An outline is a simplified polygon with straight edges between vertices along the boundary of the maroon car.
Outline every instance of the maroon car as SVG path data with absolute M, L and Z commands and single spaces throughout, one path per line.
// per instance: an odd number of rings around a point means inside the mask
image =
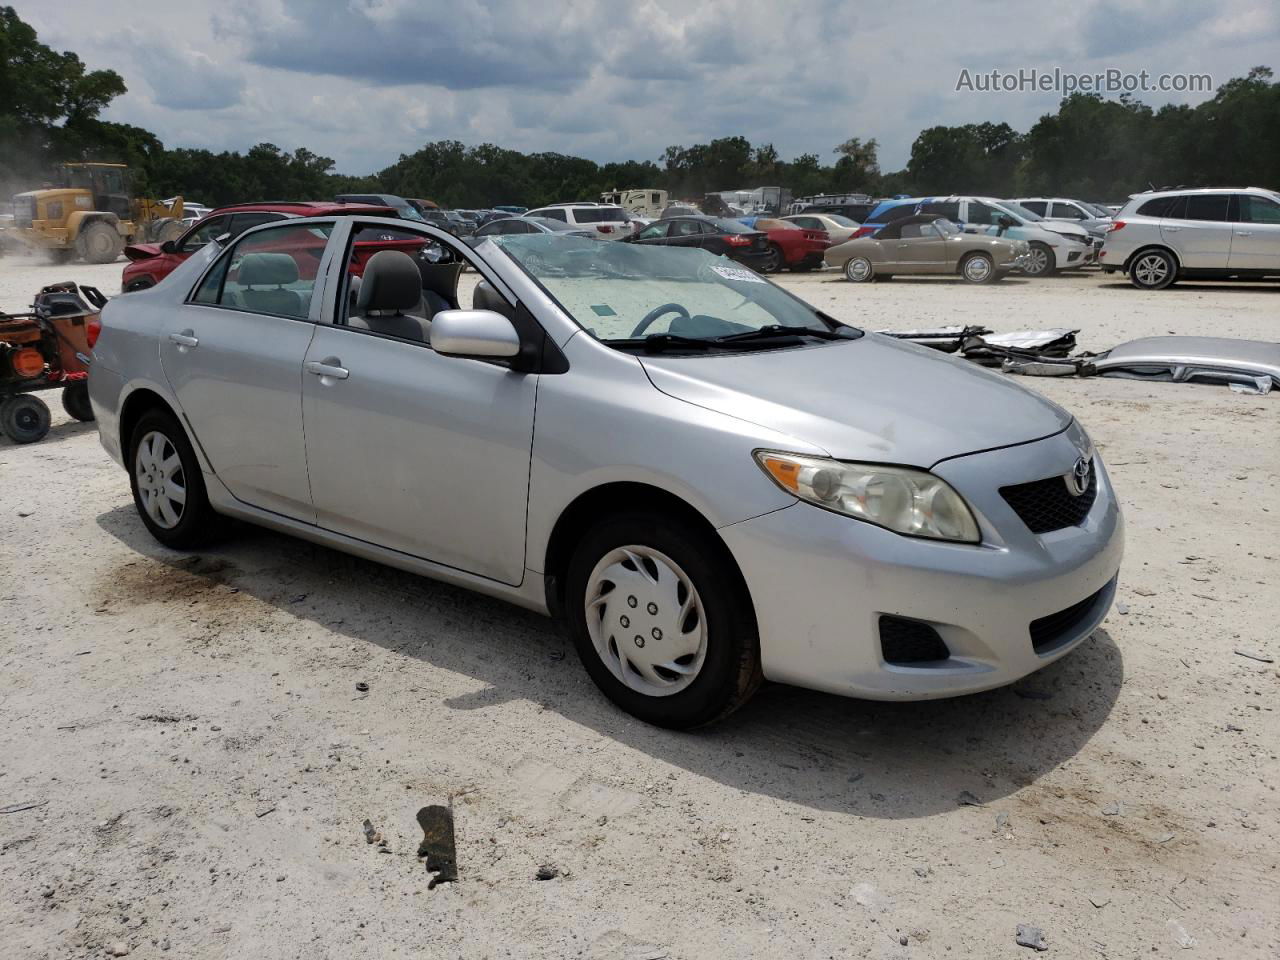
M 388 217 L 396 217 L 397 213 L 390 207 L 368 204 L 327 201 L 306 201 L 302 202 L 269 202 L 247 203 L 217 208 L 196 223 L 178 239 L 159 244 L 145 243 L 127 246 L 123 252 L 130 262 L 123 269 L 121 292 L 130 292 L 154 286 L 201 247 L 224 234 L 234 237 L 253 227 L 269 222 L 292 218 L 348 214 Z

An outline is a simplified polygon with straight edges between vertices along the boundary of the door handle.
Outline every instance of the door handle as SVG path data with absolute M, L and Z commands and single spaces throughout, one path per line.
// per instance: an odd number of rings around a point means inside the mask
M 343 380 L 349 378 L 349 371 L 340 365 L 341 361 L 335 357 L 329 357 L 322 361 L 306 361 L 305 366 L 306 371 L 317 376 Z
M 180 333 L 169 333 L 169 340 L 182 347 L 189 348 L 197 347 L 199 342 L 198 338 L 194 336 L 194 331 L 189 329 Z
M 1177 232 L 1181 230 L 1181 227 L 1173 226 L 1162 227 L 1163 230 L 1170 232 Z
M 1253 231 L 1237 231 L 1236 234 L 1237 236 L 1248 237 L 1253 235 Z

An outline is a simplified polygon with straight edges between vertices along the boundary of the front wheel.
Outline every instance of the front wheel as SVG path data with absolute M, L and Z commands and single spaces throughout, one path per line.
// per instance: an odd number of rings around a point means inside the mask
M 750 599 L 726 548 L 706 534 L 657 514 L 635 513 L 604 521 L 586 535 L 573 554 L 566 579 L 566 610 L 570 635 L 587 672 L 606 695 L 622 709 L 647 722 L 674 729 L 694 728 L 726 716 L 751 697 L 761 682 L 759 642 Z
M 992 258 L 984 253 L 974 253 L 965 258 L 960 267 L 960 272 L 964 280 L 976 284 L 983 284 L 992 282 L 998 278 Z
M 39 398 L 31 394 L 18 394 L 0 402 L 0 430 L 15 443 L 24 444 L 36 442 L 46 436 L 50 428 L 51 418 L 48 406 Z
M 100 220 L 89 224 L 82 229 L 77 240 L 78 251 L 86 262 L 94 264 L 105 264 L 114 262 L 123 250 L 123 240 L 117 230 L 109 223 Z
M 162 544 L 177 549 L 193 548 L 208 539 L 216 517 L 208 501 L 201 470 L 193 449 L 178 421 L 166 411 L 154 410 L 143 415 L 134 429 L 129 449 L 129 468 L 133 496 L 138 513 L 150 533 Z
M 1172 285 L 1177 277 L 1177 265 L 1171 254 L 1162 250 L 1148 250 L 1136 257 L 1129 270 L 1130 281 L 1136 287 L 1147 290 L 1160 290 Z
M 1044 276 L 1052 272 L 1056 264 L 1056 260 L 1053 250 L 1045 244 L 1038 242 L 1031 242 L 1028 254 L 1028 261 L 1023 270 L 1025 275 L 1035 277 Z

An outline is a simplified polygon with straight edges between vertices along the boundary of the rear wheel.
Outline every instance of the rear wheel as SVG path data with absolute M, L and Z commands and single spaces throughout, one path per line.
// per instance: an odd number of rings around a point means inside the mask
M 1130 282 L 1141 289 L 1157 290 L 1166 288 L 1174 283 L 1177 277 L 1177 265 L 1172 255 L 1162 250 L 1149 250 L 1141 253 L 1135 258 L 1129 269 Z
M 78 250 L 86 262 L 97 264 L 113 263 L 123 251 L 123 239 L 112 224 L 100 220 L 89 224 L 82 229 L 76 242 Z
M 31 394 L 21 394 L 7 398 L 0 404 L 0 430 L 14 442 L 20 444 L 32 443 L 40 440 L 48 433 L 51 421 L 50 409 L 42 400 Z
M 976 284 L 983 284 L 992 282 L 998 278 L 992 258 L 984 253 L 974 253 L 967 256 L 960 265 L 961 276 L 968 282 Z
M 658 514 L 633 513 L 606 520 L 590 531 L 574 551 L 566 579 L 566 607 L 569 631 L 588 675 L 616 705 L 648 723 L 678 729 L 694 727 L 722 718 L 746 701 L 760 685 L 759 643 L 750 599 L 724 548 L 708 535 Z
M 784 265 L 785 259 L 783 252 L 780 247 L 775 244 L 770 243 L 764 260 L 761 267 L 761 273 L 774 273 L 780 271 Z
M 209 538 L 216 516 L 209 504 L 199 463 L 182 427 L 172 415 L 162 410 L 152 410 L 141 417 L 134 428 L 129 449 L 129 469 L 133 496 L 139 515 L 151 534 L 164 545 L 179 549 L 195 547 Z
M 848 281 L 856 283 L 870 282 L 875 276 L 874 268 L 869 258 L 862 256 L 856 256 L 849 259 L 846 263 L 843 270 L 845 276 Z
M 88 393 L 87 382 L 83 380 L 70 384 L 62 389 L 62 403 L 65 410 L 71 417 L 81 422 L 89 422 L 95 419 Z

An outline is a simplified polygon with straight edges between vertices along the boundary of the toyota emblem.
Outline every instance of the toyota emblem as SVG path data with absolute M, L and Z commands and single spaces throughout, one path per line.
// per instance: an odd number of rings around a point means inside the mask
M 1082 456 L 1076 462 L 1071 473 L 1064 477 L 1069 491 L 1073 496 L 1082 496 L 1090 485 L 1092 466 L 1090 459 Z

